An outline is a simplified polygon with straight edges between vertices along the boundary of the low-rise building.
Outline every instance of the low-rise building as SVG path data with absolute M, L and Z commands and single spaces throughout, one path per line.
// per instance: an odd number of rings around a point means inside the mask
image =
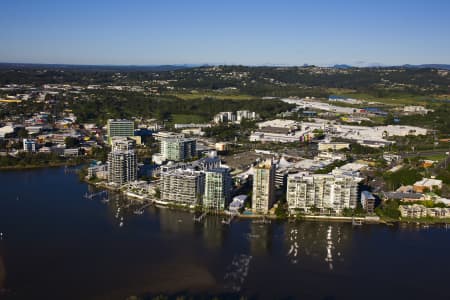
M 413 186 L 413 190 L 418 193 L 423 193 L 427 191 L 431 191 L 442 188 L 442 180 L 435 179 L 431 178 L 424 178 L 421 180 L 416 182 Z
M 350 148 L 350 144 L 349 143 L 335 142 L 319 142 L 318 145 L 318 150 L 321 151 L 326 151 L 332 149 L 330 150 L 334 151 L 345 149 L 349 149 Z
M 374 195 L 371 192 L 367 191 L 362 191 L 361 194 L 361 204 L 363 208 L 367 213 L 372 214 L 374 213 L 375 203 L 376 199 Z
M 418 204 L 415 204 L 411 205 L 401 205 L 400 204 L 399 209 L 401 216 L 401 217 L 414 218 L 423 218 L 427 216 L 427 210 L 425 206 Z
M 36 152 L 37 148 L 36 147 L 36 142 L 35 140 L 27 139 L 23 139 L 23 150 L 26 152 Z

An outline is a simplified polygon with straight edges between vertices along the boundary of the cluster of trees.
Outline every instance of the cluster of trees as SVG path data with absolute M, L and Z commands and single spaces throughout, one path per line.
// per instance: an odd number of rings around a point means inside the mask
M 375 207 L 375 211 L 378 216 L 395 220 L 399 220 L 400 214 L 399 207 L 400 201 L 396 200 L 387 200 L 383 202 L 376 209 Z
M 404 167 L 399 170 L 395 172 L 387 172 L 383 174 L 383 178 L 386 183 L 388 188 L 392 190 L 396 189 L 402 185 L 410 185 L 423 178 L 418 168 L 408 167 Z
M 210 120 L 217 112 L 226 111 L 246 110 L 255 111 L 263 117 L 271 116 L 277 113 L 293 108 L 295 106 L 275 99 L 271 100 L 225 100 L 208 98 L 204 99 L 182 100 L 175 97 L 163 96 L 147 96 L 140 93 L 132 92 L 104 91 L 97 91 L 87 99 L 74 101 L 71 106 L 74 112 L 78 117 L 81 122 L 90 122 L 94 121 L 103 124 L 110 118 L 124 118 L 139 117 L 156 118 L 160 120 L 170 120 L 172 114 L 189 114 L 201 116 Z
M 413 125 L 438 130 L 440 134 L 446 136 L 450 135 L 450 102 L 445 104 L 435 105 L 431 107 L 435 110 L 425 115 L 421 115 L 401 116 L 398 124 Z
M 317 96 L 328 96 L 327 88 L 350 89 L 361 93 L 367 93 L 376 97 L 396 97 L 407 93 L 417 95 L 428 95 L 432 93 L 449 94 L 450 76 L 443 76 L 434 69 L 416 68 L 351 68 L 343 70 L 337 69 L 323 69 L 319 70 L 313 66 L 295 67 L 272 67 L 220 66 L 220 71 L 213 71 L 208 67 L 191 68 L 163 67 L 115 67 L 93 66 L 20 66 L 2 65 L 0 69 L 0 84 L 18 83 L 20 84 L 31 83 L 35 84 L 54 83 L 91 84 L 129 84 L 147 82 L 154 80 L 161 80 L 176 79 L 170 84 L 178 88 L 215 90 L 230 87 L 236 87 L 242 92 L 252 95 L 261 96 L 271 95 L 276 96 L 302 95 Z M 224 76 L 236 72 L 244 72 L 248 75 L 244 77 Z M 121 76 L 116 76 L 119 71 Z
M 0 168 L 22 168 L 33 167 L 59 165 L 66 163 L 69 161 L 65 158 L 53 153 L 32 153 L 20 152 L 17 156 L 13 157 L 9 156 L 0 156 Z M 83 158 L 71 158 L 70 164 L 77 164 L 81 162 Z

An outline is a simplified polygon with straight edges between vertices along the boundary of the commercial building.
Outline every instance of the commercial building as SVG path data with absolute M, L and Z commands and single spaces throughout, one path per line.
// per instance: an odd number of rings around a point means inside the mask
M 112 139 L 116 137 L 130 137 L 130 138 L 134 136 L 134 122 L 129 120 L 119 119 L 109 119 L 107 122 L 107 127 L 108 143 L 110 144 L 112 143 Z
M 217 211 L 224 210 L 226 206 L 230 202 L 232 186 L 232 181 L 228 168 L 218 168 L 205 172 L 205 191 L 203 199 L 203 207 L 209 210 L 215 210 Z
M 161 181 L 160 185 L 161 195 L 161 201 L 175 204 L 184 205 L 192 207 L 196 205 L 202 204 L 202 200 L 204 192 L 205 180 L 205 175 L 203 172 L 190 170 L 177 169 L 167 172 L 161 173 Z
M 122 185 L 128 182 L 137 180 L 137 158 L 135 150 L 135 141 L 125 138 L 117 138 L 112 140 L 112 149 L 108 156 L 107 169 L 108 167 L 108 181 L 118 185 Z
M 275 166 L 270 159 L 254 167 L 253 185 L 252 202 L 252 208 L 253 212 L 258 213 L 266 214 L 273 205 L 275 198 Z
M 290 211 L 301 210 L 306 211 L 313 207 L 321 209 L 331 209 L 339 213 L 345 208 L 356 208 L 358 197 L 358 184 L 362 179 L 358 177 L 342 175 L 324 174 L 297 173 L 288 176 L 287 185 L 287 202 Z
M 330 148 L 332 151 L 336 151 L 344 149 L 348 149 L 350 148 L 350 144 L 349 143 L 335 142 L 324 142 L 326 141 L 318 143 L 318 150 L 321 151 L 328 151 Z

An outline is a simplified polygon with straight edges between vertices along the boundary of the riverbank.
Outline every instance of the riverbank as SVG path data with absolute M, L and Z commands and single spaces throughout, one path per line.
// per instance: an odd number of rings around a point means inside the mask
M 30 165 L 22 165 L 6 166 L 2 166 L 0 167 L 0 171 L 13 171 L 30 170 L 34 169 L 53 168 L 63 167 L 65 166 L 72 167 L 77 165 L 79 164 L 67 164 L 67 162 L 59 162 L 57 163 L 42 164 Z
M 381 216 L 361 216 L 357 217 L 345 216 L 313 215 L 290 216 L 282 217 L 275 215 L 253 214 L 242 213 L 234 215 L 227 211 L 214 211 L 207 214 L 221 216 L 225 218 L 231 216 L 238 219 L 265 219 L 271 221 L 301 221 L 324 222 L 354 223 L 373 224 L 383 224 L 389 226 L 400 223 L 407 224 L 438 225 L 445 225 L 450 224 L 450 219 L 431 218 L 415 219 L 407 219 L 403 218 L 398 220 L 389 218 L 385 218 Z M 104 181 L 96 181 L 88 180 L 84 178 L 83 181 L 98 188 L 101 188 L 120 193 L 122 194 L 132 201 L 137 201 L 138 205 L 149 203 L 158 207 L 163 207 L 174 210 L 185 211 L 195 214 L 200 214 L 206 212 L 197 208 L 167 203 L 153 198 L 148 195 L 142 195 L 126 190 L 120 190 L 120 188 L 106 184 Z

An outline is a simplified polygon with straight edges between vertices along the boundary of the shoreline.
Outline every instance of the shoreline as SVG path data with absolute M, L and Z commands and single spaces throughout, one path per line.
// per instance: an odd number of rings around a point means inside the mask
M 377 224 L 389 226 L 405 224 L 410 225 L 414 225 L 428 226 L 432 225 L 437 226 L 448 226 L 450 223 L 438 219 L 434 220 L 423 220 L 419 219 L 415 220 L 411 219 L 401 219 L 397 220 L 387 219 L 377 216 L 352 217 L 319 215 L 310 215 L 279 217 L 275 215 L 245 214 L 240 214 L 236 215 L 232 218 L 240 219 L 267 220 L 271 221 L 294 222 L 302 221 L 319 222 L 353 223 L 354 220 L 362 223 L 363 224 Z M 100 188 L 119 193 L 131 200 L 138 201 L 143 205 L 146 204 L 161 208 L 167 208 L 173 210 L 188 212 L 194 215 L 198 212 L 193 208 L 163 203 L 155 200 L 146 195 L 140 195 L 127 191 L 123 191 L 116 187 L 110 186 L 103 181 L 94 182 L 84 178 L 80 178 L 80 181 L 89 185 Z M 222 211 L 208 215 L 214 215 L 226 217 L 232 215 L 228 212 Z M 44 167 L 61 167 L 67 164 L 60 164 L 62 165 L 41 166 Z M 33 169 L 42 168 L 40 166 L 28 168 Z M 20 171 L 22 169 L 11 169 Z M 67 166 L 75 166 L 76 164 Z M 354 227 L 361 227 L 358 225 Z
M 52 163 L 40 165 L 23 165 L 25 166 L 20 165 L 8 166 L 4 166 L 0 167 L 0 171 L 18 171 L 31 170 L 48 168 L 69 167 L 74 167 L 80 165 L 80 163 L 79 163 L 58 162 Z

